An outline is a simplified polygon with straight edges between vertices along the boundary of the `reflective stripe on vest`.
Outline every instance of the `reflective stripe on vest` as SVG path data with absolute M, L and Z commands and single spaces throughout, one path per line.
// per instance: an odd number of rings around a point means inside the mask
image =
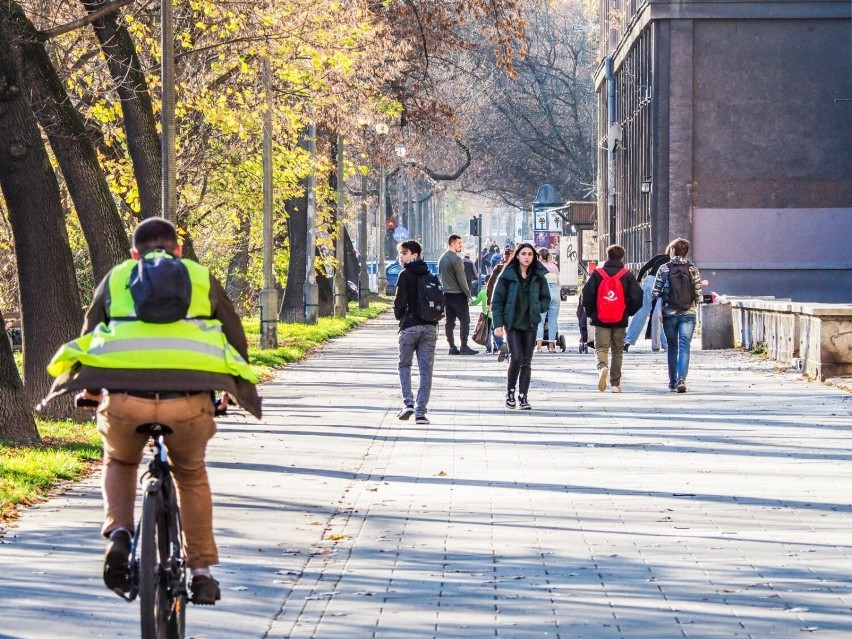
M 113 320 L 107 324 L 101 323 L 90 333 L 62 346 L 48 365 L 48 373 L 56 377 L 69 370 L 77 363 L 98 368 L 139 370 L 156 369 L 189 370 L 234 375 L 255 383 L 259 380 L 248 364 L 227 340 L 219 320 L 198 318 L 211 314 L 209 270 L 191 260 L 183 260 L 192 280 L 192 297 L 188 314 L 192 318 L 166 324 L 153 324 L 135 320 Z M 107 283 L 110 293 L 110 302 L 106 313 L 111 317 L 133 317 L 133 301 L 128 286 L 130 275 L 137 262 L 129 260 L 114 268 Z

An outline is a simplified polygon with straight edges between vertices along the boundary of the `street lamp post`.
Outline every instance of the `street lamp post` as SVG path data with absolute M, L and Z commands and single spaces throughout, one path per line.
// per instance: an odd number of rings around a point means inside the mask
M 385 262 L 386 246 L 385 238 L 386 230 L 386 168 L 383 161 L 381 167 L 378 209 L 378 213 L 376 222 L 377 230 L 377 288 L 380 295 L 386 294 L 387 282 Z M 376 132 L 382 142 L 389 129 L 387 125 L 383 123 L 378 123 L 375 128 Z
M 368 214 L 367 195 L 368 185 L 366 172 L 362 170 L 361 177 L 361 213 L 359 220 L 358 247 L 360 264 L 359 283 L 359 308 L 367 308 L 369 304 L 368 302 L 369 284 L 369 275 L 367 267 L 367 261 L 368 243 L 367 239 L 368 227 Z M 362 134 L 363 139 L 369 121 L 365 119 L 359 119 L 358 124 Z
M 175 81 L 173 4 L 172 0 L 161 0 L 161 50 L 162 54 L 161 69 L 161 170 L 162 174 L 161 187 L 162 217 L 176 224 L 176 201 L 175 136 Z
M 348 290 L 345 269 L 345 244 L 344 199 L 343 193 L 344 185 L 344 173 L 343 169 L 344 155 L 344 135 L 337 135 L 337 195 L 336 199 L 337 207 L 337 233 L 335 249 L 337 265 L 334 276 L 334 317 L 345 317 L 348 310 Z
M 406 153 L 406 148 L 404 143 L 397 143 L 395 146 L 395 152 L 400 164 L 399 174 L 397 180 L 397 192 L 398 202 L 397 213 L 400 225 L 406 228 L 409 226 L 409 221 L 404 213 L 403 206 L 404 178 L 404 160 Z
M 313 166 L 307 178 L 307 224 L 306 251 L 306 278 L 304 288 L 304 311 L 306 324 L 316 324 L 318 320 L 319 293 L 316 275 L 315 259 L 316 235 L 315 177 Z M 309 155 L 313 165 L 316 152 L 316 130 L 314 124 L 309 124 L 307 130 Z
M 263 62 L 263 75 L 266 94 L 266 109 L 263 114 L 263 262 L 264 288 L 260 294 L 261 329 L 260 342 L 261 348 L 277 348 L 278 296 L 274 284 L 273 255 L 273 177 L 272 154 L 272 101 L 271 94 L 272 86 L 270 61 L 267 56 Z

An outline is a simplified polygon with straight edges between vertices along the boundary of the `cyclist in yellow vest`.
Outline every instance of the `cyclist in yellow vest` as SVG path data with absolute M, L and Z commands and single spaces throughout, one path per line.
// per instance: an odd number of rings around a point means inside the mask
M 182 258 L 175 226 L 163 218 L 149 218 L 138 225 L 134 232 L 131 259 L 113 268 L 96 289 L 85 319 L 81 337 L 62 346 L 48 365 L 48 373 L 58 377 L 47 400 L 65 392 L 82 390 L 80 397 L 98 402 L 97 426 L 104 443 L 103 493 L 105 514 L 102 532 L 108 541 L 104 565 L 104 580 L 109 589 L 126 592 L 130 589 L 129 560 L 138 469 L 147 438 L 134 430 L 143 423 L 159 422 L 173 429 L 166 440 L 182 513 L 188 566 L 192 575 L 190 587 L 193 603 L 211 605 L 221 598 L 219 585 L 209 567 L 219 562 L 212 526 L 212 500 L 205 464 L 206 443 L 215 433 L 213 391 L 223 391 L 254 416 L 261 417 L 261 404 L 254 384 L 258 381 L 248 364 L 247 341 L 239 317 L 223 288 L 204 266 L 182 259 L 191 284 L 191 296 L 185 318 L 166 323 L 142 322 L 136 315 L 130 280 L 142 257 Z

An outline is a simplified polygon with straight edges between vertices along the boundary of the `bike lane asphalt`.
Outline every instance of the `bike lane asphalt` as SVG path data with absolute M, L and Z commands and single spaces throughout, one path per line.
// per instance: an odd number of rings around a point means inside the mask
M 237 415 L 222 419 L 208 455 L 221 564 L 216 570 L 224 598 L 215 608 L 189 606 L 186 635 L 197 639 L 331 637 L 574 637 L 663 639 L 669 637 L 848 637 L 852 632 L 852 607 L 848 433 L 852 425 L 852 394 L 780 369 L 777 364 L 734 351 L 693 351 L 688 394 L 667 393 L 664 356 L 640 344 L 624 356 L 623 394 L 599 393 L 593 355 L 576 352 L 577 326 L 563 321 L 569 352 L 534 356 L 530 413 L 503 409 L 505 366 L 484 355 L 450 358 L 440 337 L 429 426 L 397 421 L 396 329 L 387 315 L 333 342 L 263 386 L 264 421 Z M 107 593 L 101 582 L 100 500 L 97 475 L 24 513 L 0 540 L 0 638 L 138 637 L 138 607 Z

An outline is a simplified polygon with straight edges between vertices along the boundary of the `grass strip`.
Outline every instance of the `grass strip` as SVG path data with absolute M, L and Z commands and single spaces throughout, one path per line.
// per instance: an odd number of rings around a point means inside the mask
M 61 482 L 80 480 L 93 470 L 102 456 L 101 441 L 93 421 L 36 420 L 42 442 L 34 446 L 9 446 L 0 441 L 0 522 L 6 522 L 17 517 L 17 508 L 43 500 Z M 259 349 L 260 323 L 257 318 L 244 320 L 252 366 L 262 381 L 270 379 L 276 371 L 289 363 L 301 360 L 326 341 L 343 335 L 356 326 L 378 315 L 390 306 L 385 302 L 372 302 L 367 309 L 359 309 L 356 304 L 351 304 L 347 316 L 342 318 L 323 317 L 314 325 L 279 323 L 277 329 L 279 346 L 275 349 Z M 21 367 L 20 357 L 15 358 Z

